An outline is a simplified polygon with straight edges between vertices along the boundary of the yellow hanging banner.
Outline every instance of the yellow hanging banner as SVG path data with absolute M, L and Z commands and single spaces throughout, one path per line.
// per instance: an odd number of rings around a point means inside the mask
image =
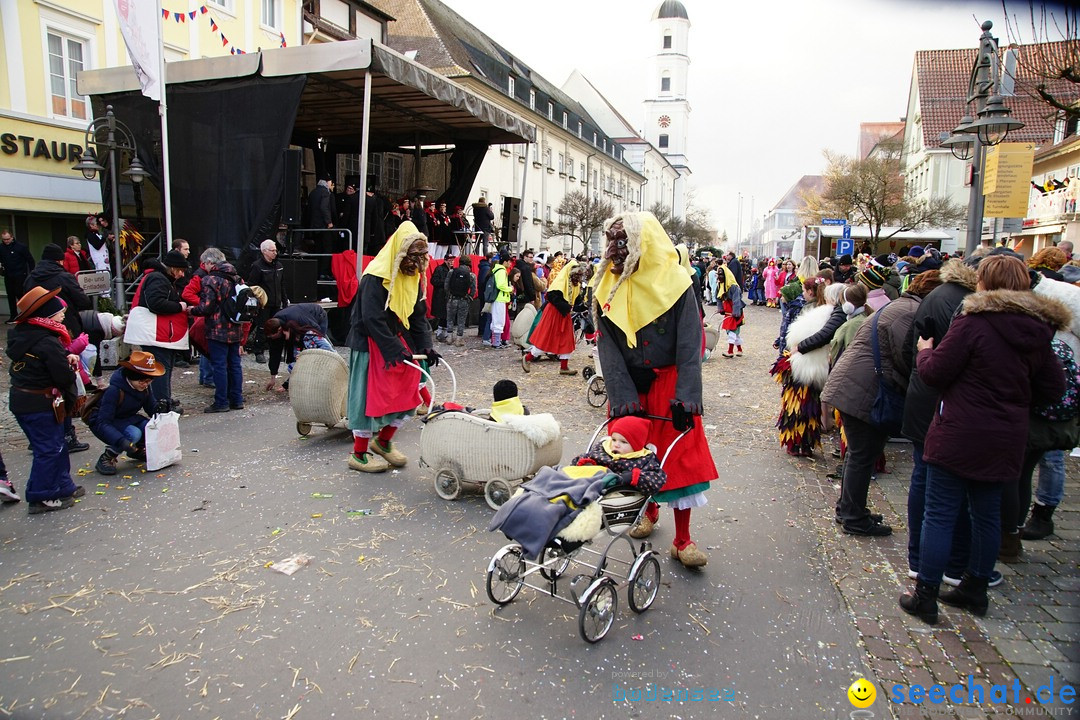
M 984 217 L 1022 218 L 1027 216 L 1030 186 L 1034 155 L 1034 143 L 1002 143 L 987 148 L 983 174 L 983 193 L 985 197 Z

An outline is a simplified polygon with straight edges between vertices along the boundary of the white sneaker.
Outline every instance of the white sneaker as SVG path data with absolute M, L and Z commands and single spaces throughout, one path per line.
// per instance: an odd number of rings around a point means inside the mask
M 4 503 L 19 503 L 21 500 L 12 483 L 8 479 L 4 478 L 0 480 L 0 500 Z

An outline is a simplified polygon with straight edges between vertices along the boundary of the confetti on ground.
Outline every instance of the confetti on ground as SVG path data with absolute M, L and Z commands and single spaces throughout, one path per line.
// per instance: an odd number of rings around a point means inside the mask
M 633 635 L 631 639 L 635 641 L 641 641 L 644 639 L 643 635 L 639 634 L 635 634 L 637 635 Z
M 334 497 L 334 494 L 330 494 L 315 492 L 311 494 L 311 498 L 320 499 L 329 499 Z
M 323 513 L 313 513 L 312 515 L 311 513 L 311 518 L 316 519 L 321 518 L 323 517 Z

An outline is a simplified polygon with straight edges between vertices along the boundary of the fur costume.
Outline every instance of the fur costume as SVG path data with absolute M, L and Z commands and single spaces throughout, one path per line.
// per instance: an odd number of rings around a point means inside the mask
M 821 409 L 820 392 L 828 376 L 828 344 L 809 353 L 794 355 L 794 364 L 789 353 L 785 352 L 778 358 L 770 372 L 781 386 L 781 409 L 776 425 L 778 429 L 780 444 L 792 455 L 810 456 L 815 448 L 820 448 L 821 426 Z M 798 343 L 821 330 L 829 319 L 833 309 L 832 305 L 823 305 L 813 308 L 804 309 L 800 314 L 787 328 L 787 347 L 797 347 Z
M 829 374 L 828 346 L 824 346 L 808 353 L 799 353 L 790 361 L 794 382 L 812 386 L 820 391 L 824 386 Z M 828 304 L 804 310 L 788 327 L 786 347 L 795 348 L 801 342 L 823 328 L 834 308 Z
M 1037 274 L 1039 281 L 1032 289 L 1037 296 L 1060 302 L 1071 314 L 1071 322 L 1063 329 L 1059 329 L 1055 336 L 1070 346 L 1076 357 L 1080 358 L 1080 287 L 1069 283 L 1054 280 Z

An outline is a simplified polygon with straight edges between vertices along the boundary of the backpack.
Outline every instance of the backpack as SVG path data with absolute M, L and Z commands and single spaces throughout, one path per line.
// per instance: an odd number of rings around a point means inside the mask
M 236 323 L 253 322 L 259 314 L 259 305 L 257 297 L 253 294 L 251 288 L 242 281 L 242 279 L 232 283 L 230 294 L 224 298 L 221 304 L 222 316 L 230 322 Z
M 89 426 L 92 425 L 97 414 L 102 398 L 105 393 L 104 389 L 92 389 L 87 394 L 84 401 L 77 408 L 77 412 L 81 420 Z M 122 404 L 124 400 L 124 392 L 120 389 L 119 394 L 118 405 Z
M 1074 354 L 1070 346 L 1061 340 L 1054 338 L 1051 344 L 1052 350 L 1063 366 L 1065 371 L 1066 390 L 1062 397 L 1050 404 L 1034 407 L 1032 412 L 1049 421 L 1066 421 L 1074 419 L 1080 412 L 1080 368 L 1077 364 Z
M 467 297 L 472 288 L 470 273 L 465 267 L 459 266 L 451 272 L 449 280 L 449 292 L 451 296 L 459 298 Z
M 483 299 L 485 303 L 490 303 L 495 301 L 498 295 L 494 275 L 494 269 L 489 274 L 485 282 Z

